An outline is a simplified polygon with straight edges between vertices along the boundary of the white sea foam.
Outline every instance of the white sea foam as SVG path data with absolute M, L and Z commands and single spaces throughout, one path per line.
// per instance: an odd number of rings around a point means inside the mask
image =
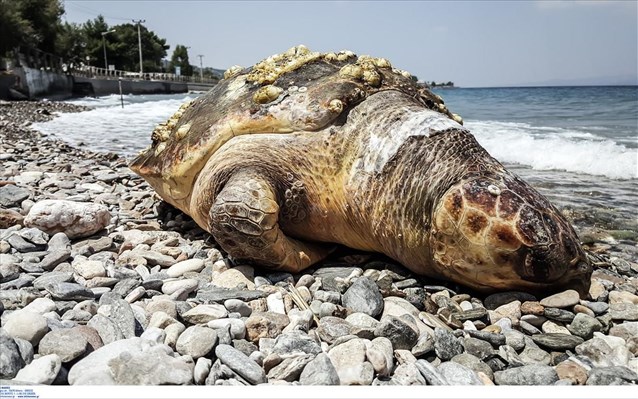
M 33 124 L 34 128 L 45 133 L 50 134 L 76 145 L 82 143 L 91 149 L 103 151 L 110 151 L 129 156 L 134 154 L 149 144 L 151 132 L 158 123 L 166 121 L 179 107 L 182 103 L 195 97 L 194 95 L 174 95 L 124 96 L 124 108 L 121 107 L 119 94 L 96 98 L 85 98 L 72 101 L 70 103 L 95 107 L 91 111 L 76 113 L 62 113 L 54 119 L 48 122 Z
M 628 148 L 609 139 L 586 132 L 576 130 L 548 127 L 534 127 L 524 123 L 519 123 L 492 121 L 467 121 L 465 125 L 475 136 L 481 145 L 487 149 L 490 154 L 502 162 L 528 165 L 537 170 L 548 170 L 553 169 L 604 176 L 615 179 L 633 179 L 638 178 L 638 148 Z
M 586 131 L 575 128 L 569 129 L 544 126 L 534 126 L 524 123 L 493 121 L 475 121 L 469 120 L 465 125 L 488 151 L 501 162 L 527 165 L 537 170 L 560 170 L 608 177 L 614 179 L 638 179 L 638 149 L 634 146 L 626 147 L 627 142 L 597 135 L 597 130 L 588 127 Z M 183 102 L 195 98 L 196 94 L 171 95 L 124 96 L 125 108 L 120 108 L 120 98 L 116 95 L 97 98 L 87 98 L 71 101 L 76 104 L 96 107 L 88 112 L 62 114 L 49 122 L 34 124 L 35 128 L 75 144 L 82 143 L 91 149 L 116 152 L 128 156 L 133 155 L 150 143 L 150 135 L 156 124 L 164 121 L 176 111 Z

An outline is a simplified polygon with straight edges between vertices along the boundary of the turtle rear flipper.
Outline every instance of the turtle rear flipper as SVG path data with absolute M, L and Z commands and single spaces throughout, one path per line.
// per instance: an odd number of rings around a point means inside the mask
M 260 265 L 293 273 L 298 272 L 323 259 L 331 252 L 332 246 L 304 242 L 287 236 L 280 228 L 278 221 L 280 207 L 276 199 L 276 195 L 270 183 L 256 172 L 241 172 L 231 177 L 219 194 L 210 210 L 209 229 L 215 239 L 226 252 L 235 259 L 251 261 Z

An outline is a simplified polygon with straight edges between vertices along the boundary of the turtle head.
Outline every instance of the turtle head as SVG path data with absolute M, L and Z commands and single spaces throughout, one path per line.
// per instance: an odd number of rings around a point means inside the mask
M 592 269 L 571 225 L 550 202 L 529 185 L 510 173 L 501 170 L 496 173 L 482 173 L 466 178 L 452 186 L 443 196 L 434 212 L 430 242 L 436 266 L 450 278 L 483 291 L 498 289 L 515 289 L 543 294 L 574 288 L 584 298 L 588 292 Z

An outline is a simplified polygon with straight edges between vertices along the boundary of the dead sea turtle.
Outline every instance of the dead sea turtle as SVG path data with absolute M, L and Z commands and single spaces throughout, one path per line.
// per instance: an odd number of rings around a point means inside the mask
M 416 84 L 407 72 L 393 68 L 387 59 L 357 56 L 351 52 L 317 53 L 300 46 L 266 59 L 250 68 L 232 67 L 212 90 L 186 105 L 152 133 L 152 144 L 135 158 L 129 167 L 148 181 L 162 198 L 194 218 L 232 257 L 295 273 L 325 258 L 335 243 L 362 250 L 384 253 L 418 274 L 451 280 L 481 291 L 510 290 L 548 292 L 573 288 L 586 295 L 592 270 L 571 226 L 542 195 L 507 170 L 478 144 L 457 115 L 450 113 L 439 96 Z

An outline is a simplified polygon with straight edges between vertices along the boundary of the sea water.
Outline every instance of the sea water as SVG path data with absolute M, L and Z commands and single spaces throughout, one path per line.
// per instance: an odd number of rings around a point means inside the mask
M 451 111 L 462 116 L 465 124 L 489 153 L 535 187 L 561 208 L 580 213 L 588 225 L 595 225 L 608 229 L 638 230 L 638 86 L 620 87 L 572 87 L 435 89 Z M 120 104 L 120 97 L 115 95 L 103 97 L 72 100 L 71 103 L 94 107 L 86 112 L 62 114 L 51 121 L 33 125 L 36 129 L 77 145 L 100 151 L 112 151 L 130 158 L 150 143 L 150 134 L 156 124 L 164 121 L 174 113 L 183 102 L 196 98 L 200 93 L 171 95 L 124 96 L 124 108 Z

